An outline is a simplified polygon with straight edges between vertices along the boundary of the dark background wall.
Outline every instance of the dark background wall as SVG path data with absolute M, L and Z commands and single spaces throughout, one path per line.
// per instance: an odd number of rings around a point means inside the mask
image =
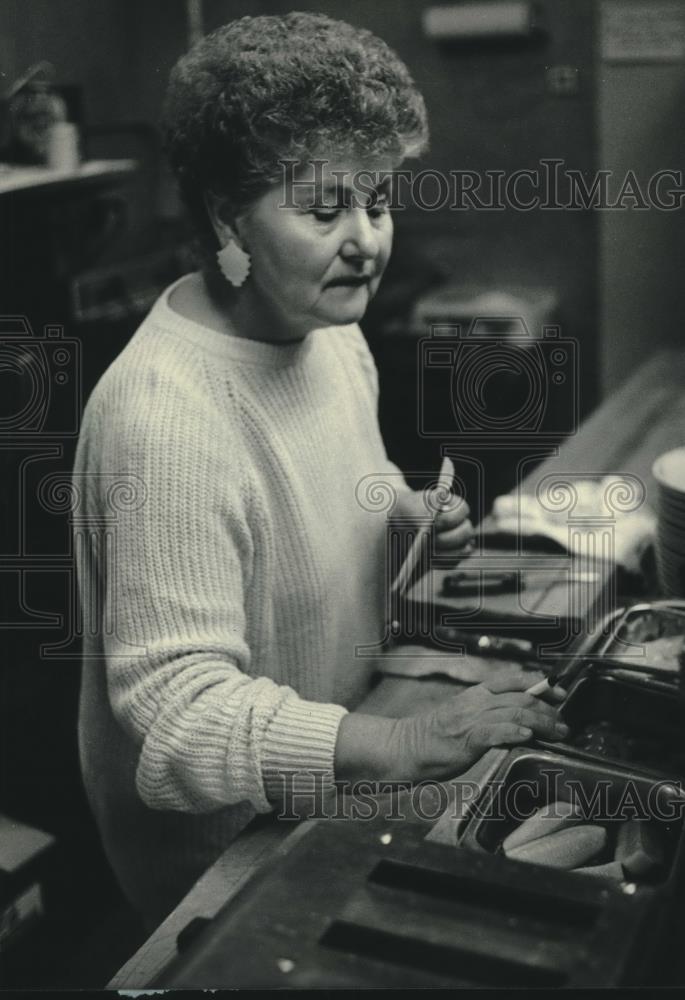
M 683 345 L 682 318 L 685 313 L 685 282 L 681 279 L 685 230 L 682 208 L 677 211 L 613 211 L 600 214 L 600 335 L 598 367 L 601 375 L 601 392 L 613 392 L 638 364 L 658 347 Z M 676 59 L 638 63 L 613 63 L 602 60 L 598 72 L 599 158 L 602 166 L 624 177 L 627 170 L 634 170 L 642 183 L 661 169 L 682 170 L 685 159 L 685 130 L 682 125 L 685 90 L 685 61 Z M 602 13 L 616 0 L 604 0 Z M 676 7 L 685 18 L 685 6 L 680 2 Z M 618 0 L 619 12 L 624 0 Z

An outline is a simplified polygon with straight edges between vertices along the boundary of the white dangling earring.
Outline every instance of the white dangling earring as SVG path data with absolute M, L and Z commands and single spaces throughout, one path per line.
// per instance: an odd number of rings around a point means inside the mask
M 242 287 L 250 271 L 251 261 L 250 255 L 240 248 L 234 240 L 230 239 L 226 246 L 217 252 L 216 257 L 220 270 L 229 283 L 234 287 Z

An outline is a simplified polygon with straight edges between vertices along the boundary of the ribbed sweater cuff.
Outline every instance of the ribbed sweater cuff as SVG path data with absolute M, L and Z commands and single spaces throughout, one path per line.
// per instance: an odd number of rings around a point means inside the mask
M 262 775 L 266 797 L 271 803 L 280 803 L 294 795 L 319 798 L 330 794 L 334 787 L 334 754 L 340 722 L 348 710 L 339 705 L 318 703 L 301 699 L 294 695 L 282 703 L 268 727 L 265 735 L 262 756 Z

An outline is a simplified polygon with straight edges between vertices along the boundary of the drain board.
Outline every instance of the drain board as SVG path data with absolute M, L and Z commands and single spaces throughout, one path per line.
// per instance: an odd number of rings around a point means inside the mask
M 653 899 L 650 894 L 628 897 L 612 886 L 552 870 L 532 876 L 527 866 L 513 864 L 500 856 L 482 855 L 425 841 L 426 827 L 420 824 L 322 820 L 292 840 L 292 846 L 258 872 L 160 977 L 155 986 L 200 988 L 231 987 L 310 988 L 374 987 L 565 987 L 633 984 L 632 957 L 643 952 Z

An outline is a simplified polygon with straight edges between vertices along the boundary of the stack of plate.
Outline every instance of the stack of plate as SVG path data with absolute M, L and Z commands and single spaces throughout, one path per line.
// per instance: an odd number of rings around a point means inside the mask
M 660 586 L 665 596 L 685 596 L 685 447 L 679 447 L 660 456 L 655 462 L 652 470 L 658 486 L 658 501 L 657 505 L 658 521 L 656 548 L 657 566 Z

